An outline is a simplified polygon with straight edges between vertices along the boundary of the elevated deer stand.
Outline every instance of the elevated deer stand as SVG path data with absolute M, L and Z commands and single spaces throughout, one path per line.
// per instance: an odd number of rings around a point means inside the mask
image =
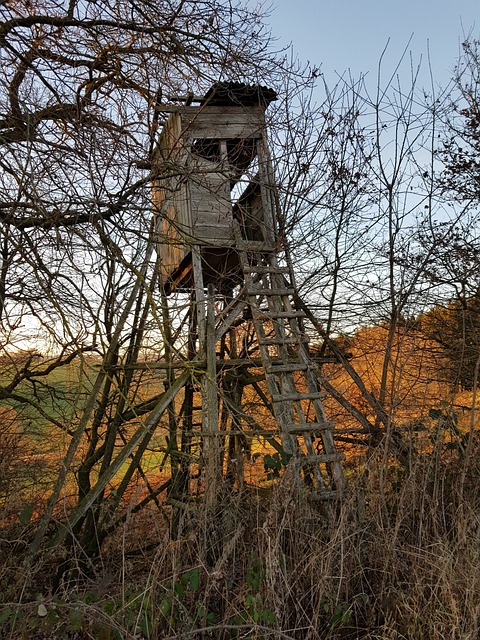
M 164 125 L 155 156 L 156 179 L 154 189 L 166 343 L 165 357 L 170 366 L 168 380 L 171 385 L 179 367 L 192 370 L 182 395 L 170 408 L 170 452 L 174 474 L 170 497 L 173 504 L 185 505 L 196 486 L 206 494 L 206 502 L 213 510 L 222 486 L 243 483 L 243 456 L 252 438 L 265 438 L 277 451 L 276 462 L 292 465 L 305 480 L 312 500 L 329 500 L 341 494 L 346 486 L 340 462 L 344 457 L 336 451 L 332 433 L 333 425 L 325 418 L 317 366 L 309 357 L 303 323 L 304 313 L 296 307 L 296 289 L 293 271 L 280 260 L 281 248 L 275 225 L 278 198 L 266 143 L 265 109 L 276 96 L 272 91 L 263 87 L 225 83 L 215 85 L 197 104 L 168 107 L 169 116 Z M 183 300 L 183 312 L 172 318 L 168 296 L 177 297 L 177 308 Z M 243 400 L 246 385 L 251 389 L 249 401 L 258 403 L 252 412 Z

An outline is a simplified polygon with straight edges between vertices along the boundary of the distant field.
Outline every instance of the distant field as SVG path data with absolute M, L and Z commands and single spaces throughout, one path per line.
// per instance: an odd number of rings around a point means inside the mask
M 10 406 L 16 411 L 21 432 L 29 435 L 36 440 L 48 435 L 50 428 L 55 427 L 55 422 L 62 424 L 68 429 L 74 424 L 76 415 L 83 409 L 87 387 L 85 383 L 89 386 L 89 379 L 93 374 L 93 369 L 86 372 L 81 370 L 78 363 L 73 363 L 60 367 L 43 377 L 34 377 L 24 380 L 17 385 L 12 393 L 17 397 L 0 401 L 1 406 Z M 5 385 L 10 384 L 11 377 L 4 373 L 0 378 L 0 384 Z M 26 398 L 24 402 L 19 398 Z

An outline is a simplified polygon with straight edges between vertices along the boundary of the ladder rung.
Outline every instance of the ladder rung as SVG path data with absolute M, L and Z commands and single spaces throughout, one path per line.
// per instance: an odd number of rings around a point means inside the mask
M 324 422 L 322 423 L 293 424 L 287 425 L 286 429 L 289 433 L 294 435 L 299 434 L 307 434 L 312 433 L 312 434 L 323 431 L 329 430 L 334 428 L 334 422 Z
M 244 273 L 248 274 L 249 273 L 253 273 L 266 274 L 271 273 L 286 274 L 290 273 L 290 269 L 287 267 L 274 266 L 262 265 L 245 265 L 243 268 Z
M 294 288 L 280 288 L 276 289 L 272 288 L 258 288 L 251 287 L 248 291 L 249 295 L 264 295 L 268 296 L 269 295 L 273 296 L 276 295 L 281 296 L 294 295 Z
M 345 460 L 346 458 L 345 454 L 339 453 L 333 454 L 323 454 L 307 455 L 299 459 L 301 465 L 306 465 L 316 463 L 318 464 L 323 463 L 327 463 L 340 462 Z
M 313 400 L 318 400 L 324 398 L 325 394 L 321 392 L 313 392 L 309 393 L 298 393 L 292 394 L 272 395 L 272 402 L 286 402 L 290 401 Z
M 288 319 L 301 318 L 305 317 L 305 312 L 301 311 L 268 311 L 266 310 L 262 312 L 254 315 L 254 319 L 263 320 L 267 320 L 279 318 L 286 318 Z
M 300 371 L 304 371 L 308 369 L 308 365 L 301 363 L 290 363 L 287 364 L 272 365 L 266 368 L 267 374 L 274 373 L 286 373 Z

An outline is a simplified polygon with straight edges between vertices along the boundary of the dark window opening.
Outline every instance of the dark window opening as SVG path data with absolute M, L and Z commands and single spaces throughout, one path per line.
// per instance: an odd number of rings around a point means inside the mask
M 227 152 L 229 164 L 237 170 L 242 173 L 247 169 L 254 158 L 256 154 L 256 149 L 255 140 L 251 139 L 227 139 Z
M 221 154 L 220 141 L 217 139 L 197 139 L 192 142 L 192 153 L 197 156 L 208 160 L 214 162 L 220 162 L 221 158 Z

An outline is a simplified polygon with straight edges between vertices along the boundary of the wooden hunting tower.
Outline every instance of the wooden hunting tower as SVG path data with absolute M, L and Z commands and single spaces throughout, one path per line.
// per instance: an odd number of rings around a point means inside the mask
M 168 292 L 174 289 L 187 290 L 193 287 L 192 272 L 192 247 L 200 247 L 203 271 L 204 285 L 212 284 L 224 290 L 238 277 L 239 265 L 238 256 L 234 250 L 235 240 L 234 219 L 238 222 L 250 239 L 273 242 L 273 210 L 272 195 L 267 186 L 269 182 L 265 173 L 268 167 L 265 155 L 265 109 L 276 96 L 272 90 L 262 87 L 230 83 L 214 85 L 197 106 L 181 106 L 171 113 L 163 128 L 158 147 L 155 164 L 159 177 L 154 190 L 154 198 L 161 220 L 158 230 L 162 281 Z
M 336 451 L 331 424 L 326 418 L 322 402 L 318 364 L 310 359 L 304 325 L 305 312 L 301 307 L 292 270 L 276 231 L 279 202 L 266 142 L 265 110 L 277 96 L 269 88 L 232 83 L 218 83 L 203 98 L 188 98 L 183 105 L 165 105 L 158 108 L 167 115 L 154 157 L 154 180 L 153 191 L 166 340 L 165 355 L 169 383 L 172 387 L 183 378 L 175 373 L 183 367 L 185 383 L 179 409 L 170 407 L 170 443 L 177 442 L 171 451 L 178 451 L 178 468 L 170 494 L 174 503 L 180 499 L 192 478 L 204 474 L 206 491 L 222 484 L 232 464 L 240 465 L 248 438 L 265 438 L 276 449 L 280 462 L 290 464 L 304 477 L 313 499 L 325 500 L 342 494 L 345 484 L 340 462 L 344 457 Z M 249 414 L 243 391 L 248 388 L 249 399 L 253 394 L 264 408 Z M 184 299 L 176 308 L 181 310 L 173 320 L 171 297 Z M 266 410 L 270 418 L 259 418 Z

